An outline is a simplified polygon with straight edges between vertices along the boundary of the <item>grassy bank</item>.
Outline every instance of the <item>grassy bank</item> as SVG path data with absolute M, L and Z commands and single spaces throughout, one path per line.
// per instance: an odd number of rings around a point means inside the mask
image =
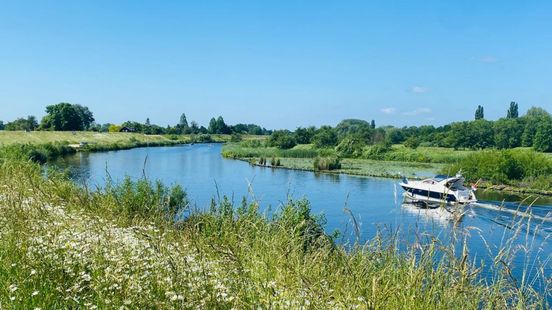
M 545 298 L 526 287 L 518 287 L 508 277 L 508 258 L 501 255 L 502 264 L 497 264 L 492 284 L 483 280 L 467 256 L 468 248 L 462 253 L 455 253 L 454 247 L 441 245 L 437 239 L 423 238 L 414 246 L 398 251 L 400 240 L 381 235 L 365 246 L 355 246 L 347 250 L 323 232 L 323 218 L 312 215 L 307 201 L 289 201 L 269 216 L 261 213 L 256 202 L 245 202 L 235 207 L 226 199 L 212 204 L 209 211 L 190 210 L 185 193 L 178 187 L 171 188 L 144 180 L 113 185 L 99 192 L 89 192 L 51 171 L 47 179 L 37 164 L 9 161 L 0 162 L 0 303 L 3 307 L 20 309 L 81 308 L 215 308 L 219 309 L 244 308 L 278 308 L 447 309 L 546 308 Z M 171 213 L 184 212 L 185 220 L 174 222 Z
M 63 132 L 41 131 L 28 132 L 20 131 L 0 131 L 0 157 L 12 157 L 22 155 L 29 159 L 42 163 L 66 155 L 79 151 L 94 152 L 129 149 L 139 147 L 170 146 L 188 143 L 221 143 L 230 141 L 233 138 L 229 135 L 171 135 L 167 136 L 155 135 L 148 135 L 133 133 Z M 255 136 L 242 136 L 243 140 L 259 139 Z

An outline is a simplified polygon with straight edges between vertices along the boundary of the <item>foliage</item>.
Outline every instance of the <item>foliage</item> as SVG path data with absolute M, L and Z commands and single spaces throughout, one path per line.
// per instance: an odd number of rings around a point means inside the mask
M 534 142 L 534 146 L 535 150 L 543 152 L 552 152 L 552 121 L 547 121 L 549 122 L 544 122 L 539 125 L 536 131 Z
M 466 178 L 473 180 L 483 179 L 500 184 L 513 184 L 517 181 L 542 177 L 548 177 L 552 176 L 552 159 L 546 155 L 529 150 L 486 150 L 473 153 L 458 162 L 445 168 L 444 172 L 449 173 L 454 173 L 461 170 Z
M 273 147 L 277 147 L 281 149 L 291 149 L 297 144 L 293 135 L 290 131 L 286 130 L 278 130 L 273 132 L 268 140 L 268 145 Z
M 39 127 L 36 118 L 33 116 L 29 116 L 25 119 L 26 118 L 19 118 L 12 122 L 7 123 L 4 127 L 3 123 L 1 128 L 10 131 L 32 131 Z
M 475 113 L 475 120 L 485 119 L 484 118 L 484 110 L 483 106 L 479 105 L 478 106 Z
M 316 132 L 316 127 L 312 126 L 307 128 L 298 127 L 295 131 L 294 133 L 297 144 L 310 144 L 312 141 L 312 139 Z
M 337 153 L 342 157 L 354 157 L 354 158 L 362 156 L 363 149 L 366 145 L 363 140 L 359 139 L 354 136 L 350 136 L 343 139 L 336 148 Z
M 79 131 L 88 129 L 94 121 L 93 113 L 86 107 L 77 104 L 63 103 L 59 103 L 59 104 L 47 106 L 46 111 L 47 115 L 42 119 L 40 127 L 45 130 L 64 131 Z
M 315 171 L 317 171 L 334 170 L 341 169 L 341 163 L 339 157 L 335 156 L 331 156 L 333 157 L 316 157 L 313 162 L 313 167 Z
M 335 130 L 334 130 L 329 126 L 322 126 L 316 133 L 313 137 L 312 140 L 313 144 L 318 148 L 320 148 L 333 147 L 337 145 L 338 141 L 338 136 Z
M 519 114 L 518 109 L 518 104 L 515 102 L 511 102 L 510 105 L 509 109 L 508 109 L 506 118 L 510 119 L 517 118 L 518 118 Z
M 413 149 L 417 149 L 420 144 L 420 142 L 418 138 L 414 136 L 410 136 L 404 143 L 404 146 Z
M 5 128 L 4 122 L 2 121 L 0 121 L 0 130 L 4 130 Z

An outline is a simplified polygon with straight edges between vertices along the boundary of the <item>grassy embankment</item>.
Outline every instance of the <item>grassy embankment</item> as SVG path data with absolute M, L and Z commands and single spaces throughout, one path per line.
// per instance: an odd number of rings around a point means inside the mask
M 444 148 L 421 147 L 416 150 L 409 149 L 401 145 L 394 145 L 391 151 L 381 154 L 374 155 L 370 158 L 342 158 L 340 162 L 342 168 L 324 172 L 331 173 L 339 173 L 363 176 L 388 177 L 393 178 L 426 176 L 434 174 L 443 169 L 447 163 L 454 162 L 467 155 L 470 151 L 456 151 Z M 269 165 L 272 158 L 279 159 L 281 167 L 285 168 L 314 171 L 314 161 L 316 157 L 333 157 L 338 155 L 333 149 L 317 149 L 310 145 L 298 145 L 288 150 L 279 149 L 275 147 L 255 146 L 249 146 L 251 143 L 229 143 L 223 147 L 222 153 L 224 157 L 245 160 L 258 165 L 260 157 L 266 159 Z
M 455 253 L 455 247 L 442 245 L 435 237 L 421 237 L 415 245 L 399 252 L 399 240 L 381 235 L 364 246 L 357 245 L 347 250 L 323 232 L 323 219 L 312 215 L 306 201 L 288 202 L 270 216 L 263 214 L 256 202 L 247 202 L 235 207 L 226 199 L 213 203 L 209 211 L 190 210 L 184 192 L 178 187 L 170 188 L 147 180 L 111 185 L 99 192 L 89 192 L 54 172 L 46 177 L 38 164 L 0 157 L 0 306 L 13 309 L 90 308 L 215 308 L 220 309 L 279 308 L 440 309 L 464 309 L 547 308 L 546 296 L 536 293 L 526 284 L 529 280 L 518 283 L 509 277 L 510 259 L 506 254 L 515 252 L 515 245 L 506 242 L 498 252 L 492 283 L 486 281 L 468 258 L 468 249 Z M 184 210 L 186 220 L 174 222 L 174 216 Z
M 87 151 L 91 152 L 128 149 L 132 148 L 150 146 L 171 146 L 185 143 L 220 142 L 229 142 L 232 136 L 226 135 L 183 135 L 173 136 L 147 135 L 136 133 L 108 133 L 86 132 L 62 132 L 40 131 L 31 132 L 15 131 L 0 131 L 0 155 L 9 156 L 12 154 L 26 153 L 27 157 L 35 161 L 42 162 L 61 156 L 74 153 L 77 151 Z M 85 146 L 80 146 L 80 142 L 86 142 Z M 246 140 L 252 137 L 245 137 Z
M 412 177 L 428 176 L 437 173 L 454 174 L 461 169 L 469 182 L 478 182 L 480 188 L 529 194 L 552 195 L 552 154 L 539 153 L 527 148 L 519 148 L 511 150 L 485 150 L 481 151 L 467 150 L 455 150 L 450 148 L 430 147 L 407 148 L 401 145 L 393 145 L 390 149 L 383 152 L 364 152 L 362 158 L 340 158 L 341 167 L 325 172 L 365 176 L 399 178 L 403 176 Z M 334 158 L 338 155 L 334 149 L 317 149 L 310 145 L 298 145 L 291 149 L 284 150 L 273 147 L 266 147 L 259 143 L 232 143 L 225 145 L 222 152 L 224 157 L 244 160 L 257 165 L 264 159 L 261 165 L 272 166 L 272 162 L 279 163 L 278 167 L 293 169 L 313 171 L 317 170 L 314 164 L 316 158 Z

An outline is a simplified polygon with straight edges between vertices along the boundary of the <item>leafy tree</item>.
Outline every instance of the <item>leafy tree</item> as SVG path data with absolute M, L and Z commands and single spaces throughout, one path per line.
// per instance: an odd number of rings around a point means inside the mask
M 345 157 L 358 157 L 362 155 L 363 150 L 365 143 L 361 140 L 352 136 L 348 136 L 341 141 L 336 148 L 336 150 L 340 156 Z
M 521 139 L 523 132 L 524 128 L 517 118 L 509 118 L 505 119 L 501 119 L 495 122 L 494 123 L 494 134 L 495 146 L 500 149 L 504 149 L 513 148 L 521 146 Z
M 518 118 L 519 114 L 518 109 L 518 105 L 517 103 L 512 101 L 510 104 L 510 106 L 507 112 L 507 118 L 510 119 L 514 118 Z
M 218 133 L 219 129 L 218 128 L 218 124 L 216 119 L 215 118 L 211 118 L 209 124 L 208 128 L 208 132 L 212 134 Z
M 298 127 L 295 131 L 295 139 L 298 144 L 310 144 L 314 135 L 315 135 L 316 131 L 315 127 L 313 126 L 306 128 Z
M 494 134 L 493 123 L 484 119 L 480 119 L 475 121 L 469 122 L 467 126 L 467 136 L 466 143 L 465 147 L 476 149 L 482 149 L 494 146 L 494 142 L 493 135 Z
M 4 125 L 3 121 L 0 121 L 0 130 L 4 130 Z
M 534 146 L 535 150 L 543 152 L 552 152 L 552 121 L 548 121 L 540 124 L 537 129 L 534 139 Z
M 278 130 L 273 132 L 268 141 L 269 146 L 277 147 L 283 149 L 288 149 L 293 148 L 296 144 L 295 138 L 291 132 L 287 130 Z
M 338 136 L 335 130 L 329 126 L 322 126 L 313 137 L 312 141 L 317 148 L 333 147 L 337 145 L 338 141 Z
M 74 105 L 67 103 L 59 103 L 59 104 L 47 106 L 46 111 L 47 115 L 42 119 L 41 126 L 43 129 L 64 131 L 81 130 L 87 129 L 94 120 L 92 113 L 85 107 L 78 105 Z
M 109 125 L 108 131 L 111 132 L 120 132 L 120 131 L 122 127 L 123 126 L 119 126 L 111 124 L 112 125 Z
M 373 130 L 374 129 L 376 128 L 375 120 L 372 120 L 370 126 Z
M 149 126 L 151 125 L 150 120 L 151 119 L 147 118 L 145 123 L 148 127 Z
M 357 134 L 363 137 L 366 142 L 370 142 L 372 137 L 373 131 L 371 124 L 366 121 L 358 119 L 345 119 L 336 126 L 335 131 L 340 139 L 342 139 L 346 136 L 353 134 Z M 325 127 L 332 128 L 327 126 Z
M 183 128 L 187 128 L 189 127 L 185 113 L 182 113 L 180 117 L 179 125 Z
M 396 128 L 391 128 L 386 131 L 386 138 L 385 136 L 386 141 L 390 144 L 398 144 L 403 142 L 404 141 L 404 137 L 402 132 L 400 129 Z
M 420 144 L 420 143 L 419 139 L 415 136 L 410 136 L 404 143 L 404 145 L 409 148 L 416 149 Z
M 35 130 L 38 126 L 38 124 L 35 117 L 33 116 L 29 116 L 25 119 L 26 118 L 19 118 L 12 122 L 7 123 L 4 127 L 5 130 L 12 131 L 20 131 L 22 130 L 27 131 L 31 131 Z
M 484 108 L 480 105 L 478 105 L 478 106 L 475 113 L 475 120 L 484 119 Z
M 192 121 L 191 124 L 190 128 L 190 132 L 193 134 L 195 134 L 199 133 L 200 129 L 198 123 L 194 121 Z
M 221 116 L 219 116 L 216 121 L 217 125 L 218 132 L 215 133 L 224 134 L 230 134 L 231 132 L 230 128 L 227 125 L 224 121 L 223 117 Z

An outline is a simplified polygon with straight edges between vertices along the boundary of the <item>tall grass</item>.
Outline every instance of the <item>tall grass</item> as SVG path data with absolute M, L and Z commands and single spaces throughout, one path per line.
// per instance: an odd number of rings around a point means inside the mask
M 308 200 L 289 200 L 271 213 L 262 212 L 256 201 L 235 205 L 225 197 L 213 201 L 209 209 L 190 208 L 183 193 L 148 180 L 128 181 L 93 192 L 77 186 L 53 170 L 46 176 L 38 165 L 28 162 L 5 160 L 0 165 L 0 303 L 3 307 L 21 309 L 44 308 L 215 308 L 220 309 L 243 308 L 319 308 L 448 309 L 545 308 L 545 299 L 534 292 L 515 285 L 505 277 L 499 276 L 489 285 L 469 262 L 467 251 L 455 253 L 454 247 L 444 245 L 432 238 L 433 242 L 419 243 L 399 251 L 399 241 L 392 236 L 380 235 L 365 245 L 355 244 L 348 247 L 339 244 L 324 232 L 325 218 L 311 214 Z

